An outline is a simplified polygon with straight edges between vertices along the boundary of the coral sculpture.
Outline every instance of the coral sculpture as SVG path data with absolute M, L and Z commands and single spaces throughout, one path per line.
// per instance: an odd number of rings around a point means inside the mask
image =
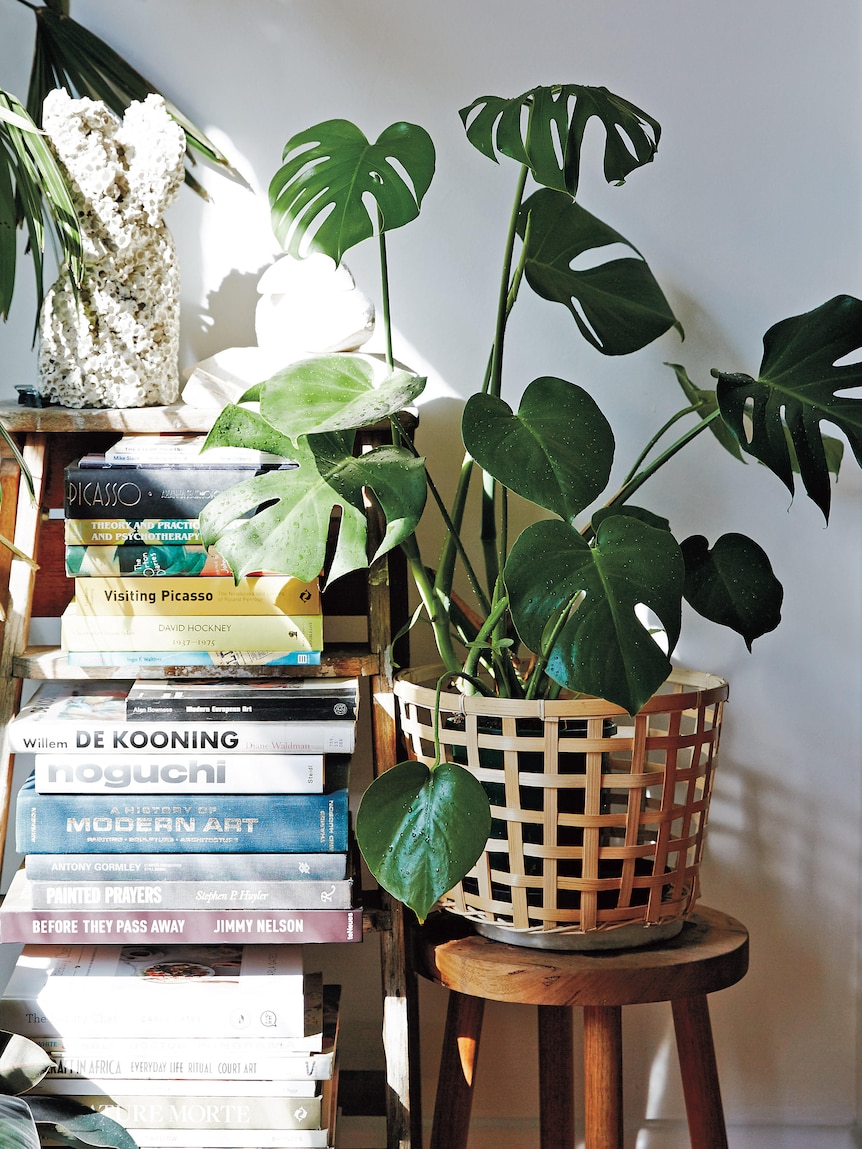
M 77 300 L 65 278 L 59 278 L 46 297 L 40 320 L 39 392 L 66 407 L 136 407 L 174 403 L 178 397 L 179 277 L 173 239 L 162 218 L 183 182 L 185 141 L 181 128 L 168 116 L 163 98 L 150 94 L 143 103 L 132 103 L 121 123 L 101 101 L 73 99 L 59 88 L 45 98 L 43 114 L 44 129 L 75 190 L 75 206 L 81 221 L 88 275 Z

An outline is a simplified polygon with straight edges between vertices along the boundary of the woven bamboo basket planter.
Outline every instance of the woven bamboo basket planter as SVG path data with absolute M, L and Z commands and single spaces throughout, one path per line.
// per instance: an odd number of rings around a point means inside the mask
M 634 718 L 608 702 L 583 697 L 543 703 L 441 693 L 439 729 L 442 758 L 463 764 L 483 783 L 492 805 L 492 831 L 485 850 L 471 873 L 438 903 L 442 909 L 470 918 L 480 932 L 515 944 L 568 949 L 617 948 L 643 944 L 677 933 L 699 895 L 698 876 L 728 684 L 714 676 L 679 669 Z M 435 668 L 426 667 L 400 675 L 395 686 L 401 726 L 411 756 L 434 765 Z

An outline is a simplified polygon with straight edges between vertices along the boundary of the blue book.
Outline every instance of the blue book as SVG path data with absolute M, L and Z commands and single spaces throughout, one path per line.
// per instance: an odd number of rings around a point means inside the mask
M 37 794 L 32 774 L 18 793 L 16 812 L 16 848 L 19 853 L 202 853 L 345 852 L 348 847 L 348 790 L 342 786 L 324 794 L 260 795 L 197 795 Z

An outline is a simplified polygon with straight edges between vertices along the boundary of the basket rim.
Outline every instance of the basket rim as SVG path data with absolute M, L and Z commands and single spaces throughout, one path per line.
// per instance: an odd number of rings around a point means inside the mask
M 567 717 L 627 716 L 628 712 L 622 706 L 591 696 L 550 701 L 514 699 L 440 691 L 440 710 L 465 714 L 493 715 L 500 717 Z M 729 683 L 718 675 L 674 666 L 664 685 L 670 688 L 663 692 L 656 692 L 638 713 L 643 715 L 689 709 L 700 705 L 726 701 L 729 695 Z M 428 664 L 397 672 L 394 683 L 394 694 L 434 710 L 436 702 L 436 686 L 425 683 L 435 683 L 446 672 L 441 664 Z

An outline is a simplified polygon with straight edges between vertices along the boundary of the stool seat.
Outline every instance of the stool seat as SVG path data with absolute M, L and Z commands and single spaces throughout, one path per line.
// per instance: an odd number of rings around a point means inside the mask
M 467 920 L 447 913 L 434 914 L 416 934 L 415 962 L 417 973 L 451 990 L 430 1149 L 465 1149 L 485 1000 L 538 1005 L 541 1149 L 572 1149 L 574 1142 L 573 1070 L 571 1006 L 584 1009 L 585 1125 L 587 1149 L 623 1149 L 621 1006 L 664 1001 L 671 1002 L 692 1149 L 726 1149 L 727 1144 L 706 995 L 739 982 L 748 969 L 748 932 L 741 923 L 717 910 L 701 907 L 689 916 L 678 936 L 643 948 L 615 951 L 555 951 L 514 946 L 476 935 Z

